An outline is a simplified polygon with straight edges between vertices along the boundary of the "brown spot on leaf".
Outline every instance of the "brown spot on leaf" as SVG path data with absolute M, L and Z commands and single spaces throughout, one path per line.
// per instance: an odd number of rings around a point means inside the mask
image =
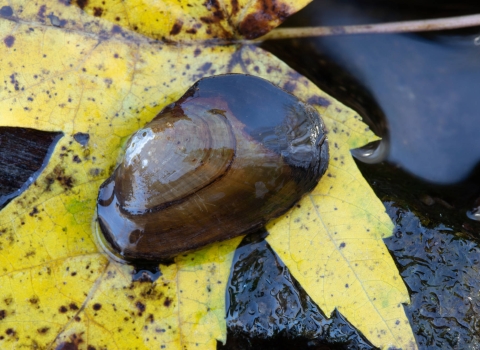
M 88 0 L 74 0 L 70 2 L 73 4 L 75 4 L 82 9 L 84 9 L 88 4 Z
M 164 302 L 164 306 L 167 307 L 169 307 L 171 305 L 172 301 L 169 297 L 166 297 Z
M 43 327 L 38 329 L 37 328 L 37 332 L 41 334 L 46 334 L 50 328 L 48 327 Z
M 6 334 L 12 336 L 16 334 L 14 333 L 16 333 L 14 329 L 10 328 L 8 328 L 5 332 Z
M 11 35 L 10 35 L 6 37 L 5 36 L 4 41 L 5 45 L 10 48 L 11 47 L 13 46 L 15 41 L 15 37 Z
M 224 19 L 225 17 L 218 1 L 216 0 L 207 0 L 202 4 L 210 11 L 212 11 L 211 15 L 207 17 L 208 16 L 200 17 L 201 21 L 207 24 L 217 23 Z
M 65 169 L 59 165 L 57 165 L 52 171 L 51 173 L 46 176 L 45 181 L 47 185 L 46 189 L 48 192 L 51 188 L 51 185 L 56 181 L 58 181 L 62 187 L 66 190 L 73 188 L 74 180 L 71 176 L 67 176 L 65 173 Z
M 239 9 L 239 4 L 238 0 L 231 0 L 232 11 L 232 15 L 236 15 L 234 14 L 238 13 Z
M 170 35 L 177 35 L 181 30 L 183 25 L 183 21 L 177 19 L 170 32 Z
M 59 308 L 59 312 L 62 313 L 66 313 L 68 310 L 66 306 L 62 306 Z
M 277 0 L 263 0 L 257 2 L 257 11 L 246 16 L 244 20 L 239 25 L 238 32 L 247 39 L 255 39 L 265 34 L 271 30 L 276 23 L 277 20 L 283 22 L 293 11 L 285 4 Z
M 93 308 L 95 311 L 99 311 L 102 307 L 103 306 L 99 303 L 95 303 L 93 306 Z
M 93 10 L 94 10 L 93 15 L 96 17 L 101 17 L 103 13 L 103 8 L 99 7 L 94 7 Z
M 223 12 L 220 10 L 216 10 L 218 11 L 214 11 L 210 17 L 200 17 L 200 20 L 205 23 L 208 24 L 218 23 L 219 22 L 225 18 Z
M 3 320 L 6 316 L 7 315 L 6 310 L 0 310 L 0 320 Z

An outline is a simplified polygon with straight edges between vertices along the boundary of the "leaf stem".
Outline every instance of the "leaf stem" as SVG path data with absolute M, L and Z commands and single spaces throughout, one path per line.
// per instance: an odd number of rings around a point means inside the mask
M 407 21 L 361 25 L 337 26 L 313 27 L 287 28 L 279 28 L 272 30 L 270 33 L 256 40 L 260 41 L 283 39 L 308 37 L 323 36 L 353 34 L 388 33 L 415 32 L 422 31 L 431 31 L 480 26 L 480 14 L 471 15 L 443 18 L 424 20 Z

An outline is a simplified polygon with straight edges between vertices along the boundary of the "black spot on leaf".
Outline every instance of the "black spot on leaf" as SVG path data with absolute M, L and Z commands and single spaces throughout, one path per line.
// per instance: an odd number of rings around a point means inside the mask
M 11 35 L 10 35 L 6 37 L 5 36 L 4 42 L 6 46 L 10 48 L 11 47 L 13 46 L 15 41 L 15 37 Z
M 307 103 L 314 105 L 318 105 L 323 107 L 327 107 L 332 103 L 326 99 L 320 96 L 316 95 L 311 97 L 307 100 Z
M 37 15 L 42 21 L 45 17 L 46 7 L 46 5 L 42 5 L 39 9 L 37 13 Z
M 62 306 L 59 308 L 59 312 L 62 313 L 66 313 L 68 310 L 66 306 Z
M 88 4 L 88 0 L 74 0 L 76 1 L 72 1 L 72 3 L 76 3 L 81 9 L 84 9 Z
M 13 14 L 13 9 L 9 6 L 4 6 L 0 8 L 0 16 L 7 17 L 11 17 Z
M 202 72 L 206 72 L 212 67 L 212 63 L 211 62 L 207 62 L 201 66 L 199 70 L 204 71 Z
M 37 332 L 40 334 L 46 334 L 50 328 L 48 327 L 43 327 L 38 329 L 37 328 Z
M 146 307 L 142 302 L 138 301 L 137 301 L 135 305 L 136 307 L 141 313 L 145 311 Z

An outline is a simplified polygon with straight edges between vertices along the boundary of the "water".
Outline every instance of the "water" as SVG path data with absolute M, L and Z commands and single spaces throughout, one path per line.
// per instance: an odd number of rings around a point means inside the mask
M 320 85 L 324 89 L 359 111 L 363 117 L 372 121 L 374 130 L 385 137 L 381 154 L 374 154 L 375 158 L 372 162 L 386 160 L 429 182 L 446 185 L 459 182 L 468 177 L 480 160 L 480 99 L 478 95 L 480 88 L 480 27 L 467 30 L 422 34 L 357 35 L 328 37 L 300 40 L 281 44 L 288 53 L 287 63 L 296 62 L 296 68 Z M 428 1 L 417 2 L 413 5 L 391 2 L 388 8 L 386 1 L 340 1 L 327 0 L 313 2 L 308 8 L 292 18 L 287 24 L 304 26 L 360 24 L 413 19 L 458 15 L 478 12 L 479 5 L 472 2 L 458 2 L 456 7 L 440 3 L 436 5 Z M 284 59 L 285 55 L 272 42 L 263 45 Z M 352 84 L 364 91 L 358 94 L 352 94 Z

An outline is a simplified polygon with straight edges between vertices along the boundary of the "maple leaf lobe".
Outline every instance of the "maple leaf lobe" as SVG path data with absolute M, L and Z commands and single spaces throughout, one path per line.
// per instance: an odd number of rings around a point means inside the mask
M 274 22 L 282 22 L 296 11 L 285 4 L 278 0 L 265 0 L 257 2 L 257 6 L 256 11 L 247 15 L 238 26 L 238 32 L 247 39 L 251 40 L 259 37 L 267 33 L 275 26 Z

